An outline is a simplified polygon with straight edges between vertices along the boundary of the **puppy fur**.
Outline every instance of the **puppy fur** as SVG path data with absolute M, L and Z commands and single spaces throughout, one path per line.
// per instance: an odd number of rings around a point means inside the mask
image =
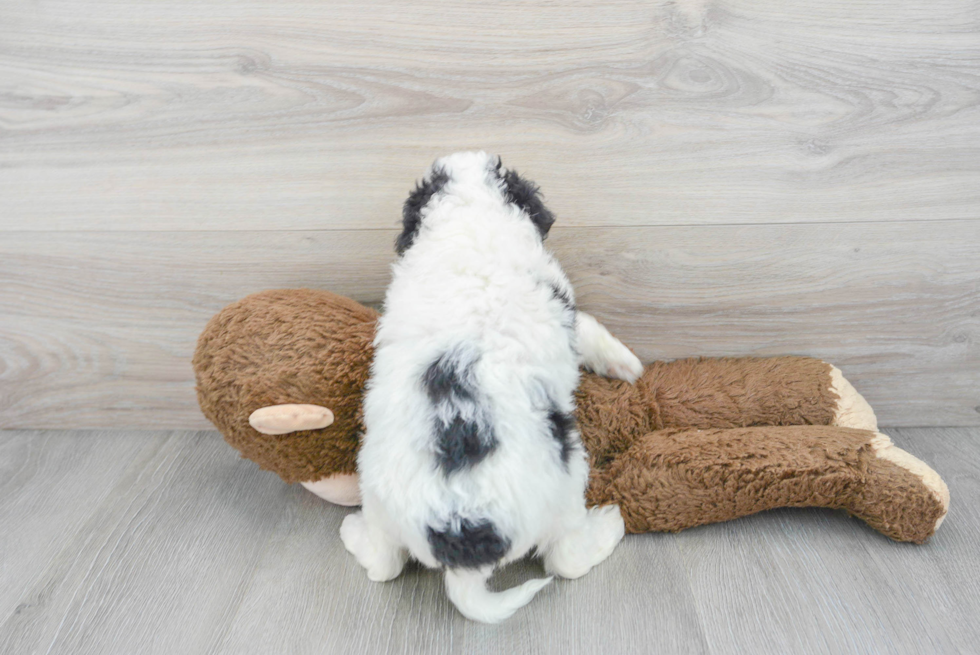
M 582 576 L 611 553 L 625 531 L 617 506 L 586 510 L 584 495 L 589 468 L 573 416 L 579 365 L 633 382 L 643 370 L 635 356 L 590 316 L 576 311 L 574 290 L 557 262 L 542 245 L 555 218 L 543 204 L 537 187 L 484 152 L 458 153 L 436 161 L 405 203 L 402 233 L 395 244 L 398 254 L 375 341 L 375 354 L 364 402 L 365 432 L 358 462 L 364 509 L 346 518 L 340 532 L 346 547 L 376 582 L 397 577 L 410 555 L 428 567 L 444 568 L 448 596 L 466 617 L 485 622 L 501 621 L 526 603 L 552 578 L 531 581 L 500 593 L 487 591 L 486 582 L 494 569 L 537 549 L 550 573 L 572 578 Z

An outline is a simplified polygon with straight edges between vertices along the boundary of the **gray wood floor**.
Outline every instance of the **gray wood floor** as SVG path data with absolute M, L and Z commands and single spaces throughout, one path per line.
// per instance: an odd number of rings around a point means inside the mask
M 468 622 L 456 613 L 443 593 L 440 574 L 412 567 L 393 583 L 371 584 L 338 540 L 337 529 L 348 509 L 332 506 L 237 457 L 215 431 L 136 432 L 0 431 L 0 653 L 141 653 L 565 653 L 744 653 L 835 652 L 942 653 L 975 652 L 980 639 L 980 428 L 922 428 L 890 431 L 897 442 L 935 466 L 945 478 L 953 494 L 950 514 L 938 534 L 924 547 L 891 542 L 842 513 L 820 510 L 781 510 L 676 534 L 629 535 L 609 560 L 582 580 L 556 582 L 508 622 L 495 628 Z M 505 586 L 542 573 L 539 564 L 529 561 L 502 572 L 496 583 Z

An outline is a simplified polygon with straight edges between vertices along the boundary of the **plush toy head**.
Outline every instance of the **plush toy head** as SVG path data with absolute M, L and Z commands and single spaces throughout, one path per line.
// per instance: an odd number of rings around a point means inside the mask
M 203 413 L 220 430 L 231 445 L 263 468 L 278 473 L 286 482 L 307 482 L 356 472 L 356 458 L 362 426 L 361 398 L 369 371 L 377 312 L 347 298 L 326 292 L 301 289 L 257 293 L 226 307 L 209 322 L 199 340 L 193 362 L 196 373 L 198 398 Z M 308 404 L 328 409 L 332 415 L 317 424 L 282 435 L 261 433 L 248 421 L 254 412 L 286 404 Z M 262 422 L 261 413 L 252 423 Z

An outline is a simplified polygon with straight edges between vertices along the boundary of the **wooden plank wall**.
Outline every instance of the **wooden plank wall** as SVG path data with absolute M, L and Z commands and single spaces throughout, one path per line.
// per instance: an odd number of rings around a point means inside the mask
M 373 3 L 135 0 L 25 3 L 0 0 L 0 427 L 205 427 L 194 398 L 190 357 L 196 337 L 209 317 L 228 302 L 262 288 L 302 286 L 328 288 L 374 304 L 383 296 L 402 199 L 432 158 L 458 149 L 487 148 L 541 184 L 559 218 L 551 241 L 578 289 L 581 303 L 648 359 L 701 355 L 805 353 L 835 361 L 874 405 L 884 425 L 977 425 L 980 417 L 980 5 L 973 0 L 900 3 L 874 0 L 533 2 L 507 3 L 391 0 Z

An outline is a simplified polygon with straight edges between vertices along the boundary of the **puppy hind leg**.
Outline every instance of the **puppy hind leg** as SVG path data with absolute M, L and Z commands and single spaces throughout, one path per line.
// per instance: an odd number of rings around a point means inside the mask
M 576 314 L 576 346 L 580 356 L 580 364 L 598 374 L 627 381 L 631 383 L 635 382 L 643 372 L 642 362 L 627 347 L 592 316 L 579 310 Z
M 618 505 L 610 505 L 601 507 L 595 507 L 581 513 L 577 520 L 571 522 L 567 530 L 546 548 L 544 557 L 546 570 L 562 577 L 572 579 L 582 577 L 609 556 L 624 536 L 625 526 Z
M 366 569 L 368 577 L 371 581 L 381 582 L 394 579 L 401 573 L 407 561 L 408 551 L 388 534 L 384 529 L 363 512 L 356 512 L 345 517 L 340 529 L 340 535 L 346 549 L 354 555 L 360 565 Z

